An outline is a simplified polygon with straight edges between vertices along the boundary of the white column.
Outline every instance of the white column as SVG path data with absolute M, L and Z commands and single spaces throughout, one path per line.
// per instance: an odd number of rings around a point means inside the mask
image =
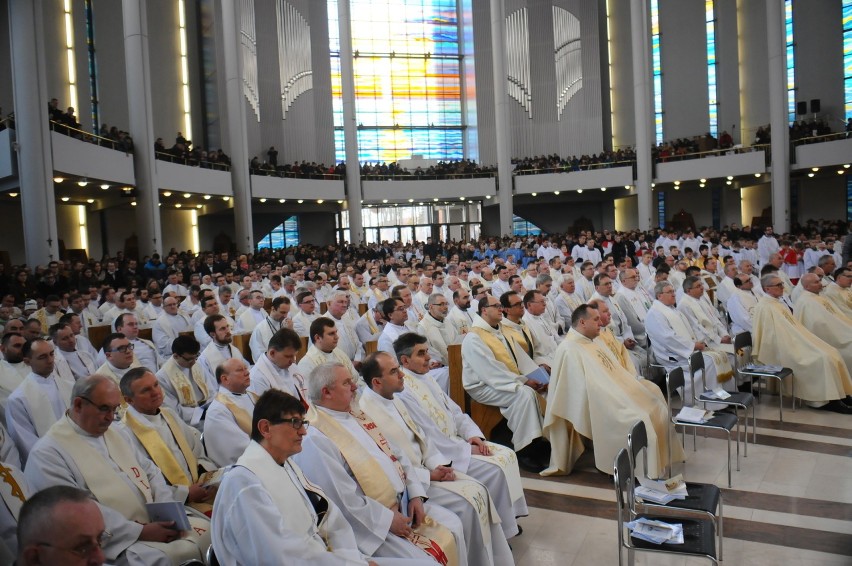
M 126 75 L 130 131 L 134 139 L 133 158 L 136 178 L 137 204 L 135 210 L 140 259 L 146 255 L 162 251 L 162 232 L 159 205 L 159 184 L 154 151 L 153 113 L 148 45 L 147 16 L 147 0 L 122 0 L 122 6 Z
M 254 250 L 250 179 L 245 104 L 243 97 L 242 80 L 243 72 L 240 54 L 239 2 L 234 0 L 221 0 L 222 24 L 222 36 L 225 82 L 225 115 L 223 123 L 224 137 L 228 142 L 228 147 L 231 159 L 231 173 L 233 196 L 233 206 L 235 221 L 236 245 L 238 252 L 250 252 Z
M 354 61 L 352 44 L 349 0 L 338 0 L 338 15 L 340 47 L 341 78 L 345 151 L 347 204 L 349 213 L 349 226 L 351 243 L 357 245 L 362 243 L 364 237 L 361 205 L 362 193 L 357 134 L 354 71 Z
M 766 0 L 768 56 L 768 83 L 770 112 L 771 138 L 771 188 L 772 220 L 774 228 L 778 233 L 788 232 L 790 228 L 790 214 L 789 210 L 790 196 L 790 155 L 788 109 L 786 78 L 786 46 L 785 13 L 783 0 Z
M 44 45 L 41 40 L 44 36 L 41 0 L 9 0 L 9 26 L 12 60 L 13 94 L 16 128 L 15 148 L 17 153 L 26 260 L 31 267 L 59 259 L 56 213 L 53 185 L 53 165 L 47 106 L 48 97 L 46 82 Z
M 653 221 L 652 162 L 651 145 L 654 138 L 652 98 L 651 93 L 651 39 L 649 17 L 650 19 L 648 0 L 630 0 L 631 16 L 631 39 L 632 47 L 636 142 L 635 146 L 637 163 L 636 170 L 637 177 L 635 184 L 638 202 L 638 230 L 649 230 L 655 225 Z
M 495 110 L 495 124 L 497 159 L 499 199 L 499 214 L 500 224 L 498 236 L 511 235 L 513 231 L 513 177 L 511 173 L 511 154 L 508 135 L 508 123 L 509 101 L 507 87 L 506 55 L 505 50 L 506 41 L 505 10 L 504 0 L 491 0 L 490 4 L 493 71 Z

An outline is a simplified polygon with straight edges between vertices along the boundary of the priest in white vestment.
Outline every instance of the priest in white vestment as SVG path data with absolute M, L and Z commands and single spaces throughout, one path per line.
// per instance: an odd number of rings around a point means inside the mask
M 39 438 L 45 435 L 53 424 L 62 417 L 70 405 L 73 382 L 55 375 L 54 348 L 52 343 L 42 339 L 37 339 L 26 344 L 23 349 L 24 361 L 30 366 L 30 372 L 27 376 L 9 397 L 6 408 L 6 424 L 9 434 L 19 453 L 22 464 L 26 465 L 28 454 Z
M 327 303 L 328 309 L 324 316 L 334 321 L 339 340 L 337 346 L 345 353 L 348 358 L 359 365 L 361 360 L 365 355 L 364 348 L 359 339 L 356 330 L 357 319 L 353 319 L 349 307 L 349 301 L 348 292 L 340 291 L 334 291 L 330 296 Z
M 116 332 L 123 333 L 133 346 L 133 352 L 136 359 L 141 366 L 156 372 L 162 364 L 158 351 L 154 343 L 145 339 L 139 337 L 139 322 L 134 314 L 122 314 L 115 320 Z
M 202 417 L 206 406 L 212 398 L 216 390 L 209 387 L 201 367 L 197 362 L 199 356 L 200 346 L 193 336 L 180 336 L 173 341 L 171 355 L 156 374 L 165 397 L 163 404 L 181 417 L 184 422 L 199 430 L 203 427 Z
M 251 420 L 257 395 L 248 391 L 250 383 L 250 374 L 244 360 L 233 358 L 220 364 L 216 370 L 216 378 L 219 385 L 218 393 L 209 406 L 204 421 L 204 442 L 208 456 L 219 468 L 234 464 L 248 444 L 251 427 Z
M 163 307 L 164 313 L 153 322 L 152 327 L 152 338 L 161 356 L 165 358 L 171 355 L 171 346 L 173 341 L 180 333 L 190 331 L 193 329 L 192 325 L 186 315 L 178 311 L 178 299 L 172 296 L 166 296 L 163 300 Z
M 675 308 L 675 290 L 669 282 L 659 282 L 655 288 L 656 299 L 651 308 L 646 319 L 646 327 L 656 361 L 665 367 L 666 371 L 679 367 L 684 369 L 685 375 L 689 375 L 689 359 L 694 351 L 701 351 L 705 362 L 704 383 L 708 390 L 716 390 L 723 383 L 732 383 L 733 372 L 726 354 L 709 348 L 707 344 L 696 339 L 688 319 Z M 683 403 L 690 407 L 693 403 L 694 392 L 704 392 L 701 381 L 701 373 L 697 371 L 692 380 L 686 379 L 685 384 L 693 383 L 692 387 L 682 393 Z M 708 403 L 706 408 L 713 408 L 714 404 Z
M 752 330 L 754 311 L 758 301 L 758 297 L 753 293 L 753 282 L 750 277 L 744 274 L 737 274 L 734 278 L 734 289 L 728 297 L 726 306 L 731 320 L 731 331 L 735 336 L 743 332 L 751 332 Z
M 647 340 L 644 322 L 653 300 L 639 281 L 639 272 L 634 269 L 625 269 L 619 276 L 621 285 L 613 298 L 614 302 L 619 306 L 627 321 L 633 333 L 633 337 L 640 346 L 647 349 Z
M 109 377 L 118 385 L 124 374 L 132 368 L 141 366 L 134 353 L 134 345 L 121 333 L 114 333 L 107 336 L 104 341 L 104 347 L 103 349 L 106 360 L 98 369 L 96 373 Z
M 589 302 L 599 299 L 606 303 L 610 313 L 611 319 L 608 327 L 616 338 L 629 352 L 635 366 L 640 369 L 646 365 L 647 357 L 647 350 L 641 346 L 634 335 L 627 316 L 614 299 L 615 295 L 613 288 L 614 281 L 607 274 L 598 274 L 595 278 L 596 290 Z
M 311 408 L 308 414 L 312 425 L 303 441 L 303 452 L 293 457 L 309 480 L 319 485 L 341 510 L 355 533 L 359 548 L 365 554 L 382 557 L 415 558 L 431 557 L 441 565 L 467 565 L 467 548 L 460 520 L 446 509 L 424 502 L 426 490 L 405 454 L 393 448 L 383 436 L 375 423 L 353 404 L 357 385 L 346 368 L 338 364 L 323 364 L 306 377 Z
M 377 341 L 381 335 L 386 324 L 381 308 L 381 303 L 375 308 L 369 308 L 364 314 L 360 316 L 354 328 L 363 347 L 368 342 L 373 341 Z
M 311 343 L 304 357 L 298 363 L 298 373 L 302 376 L 307 376 L 317 367 L 326 363 L 339 363 L 347 367 L 356 382 L 363 383 L 358 373 L 352 362 L 338 346 L 339 336 L 336 326 L 331 318 L 321 317 L 311 325 Z
M 3 357 L 0 361 L 0 418 L 4 427 L 6 423 L 6 407 L 10 396 L 30 373 L 30 366 L 23 361 L 22 349 L 27 341 L 19 332 L 9 332 L 4 334 L 0 343 L 0 353 Z
M 449 361 L 447 347 L 452 344 L 460 344 L 463 337 L 452 323 L 447 320 L 449 309 L 449 302 L 445 295 L 434 293 L 429 297 L 428 312 L 420 321 L 417 332 L 427 338 L 431 351 L 444 366 L 449 366 Z
M 472 325 L 474 318 L 474 314 L 471 309 L 471 296 L 469 290 L 462 288 L 455 292 L 452 297 L 453 305 L 448 314 L 446 320 L 455 327 L 456 331 L 459 335 L 463 335 L 467 333 Z
M 29 488 L 19 462 L 13 462 L 0 458 L 0 477 L 4 478 L 0 485 L 0 564 L 13 564 L 18 552 L 17 526 L 21 508 L 26 500 L 34 494 Z
M 583 298 L 576 292 L 576 287 L 574 275 L 564 274 L 556 297 L 553 301 L 557 310 L 559 317 L 560 325 L 563 329 L 570 328 L 570 322 L 572 313 L 578 306 L 584 302 Z
M 211 511 L 216 489 L 205 487 L 199 479 L 199 473 L 216 470 L 216 466 L 207 458 L 197 430 L 184 423 L 178 415 L 162 405 L 164 396 L 156 376 L 146 368 L 137 368 L 128 372 L 122 379 L 120 388 L 128 406 L 117 428 L 126 438 L 135 451 L 138 459 L 149 458 L 161 471 L 164 478 L 173 491 L 173 501 L 184 502 L 202 512 Z
M 293 322 L 293 329 L 302 337 L 310 337 L 309 329 L 312 323 L 321 316 L 318 310 L 318 303 L 316 297 L 307 291 L 296 294 L 296 302 L 297 312 L 292 316 Z
M 848 317 L 852 319 L 852 269 L 843 267 L 837 270 L 834 275 L 835 281 L 827 285 L 823 292 L 825 297 L 833 302 L 836 307 Z
M 529 447 L 529 451 L 519 454 L 519 462 L 532 469 L 543 467 L 542 451 L 537 445 L 547 444 L 542 438 L 543 409 L 539 396 L 546 391 L 547 385 L 527 377 L 518 367 L 519 353 L 501 330 L 502 313 L 499 301 L 488 295 L 479 305 L 479 317 L 462 342 L 463 378 L 464 388 L 473 399 L 480 403 L 498 407 L 513 434 L 513 448 L 519 453 Z
M 551 366 L 554 353 L 561 339 L 555 326 L 547 317 L 545 312 L 547 307 L 548 300 L 545 295 L 537 291 L 528 291 L 523 298 L 524 313 L 522 319 L 533 338 L 535 352 L 547 365 Z
M 216 376 L 216 368 L 228 359 L 236 359 L 246 362 L 240 350 L 234 345 L 230 327 L 226 319 L 222 315 L 216 314 L 205 318 L 205 329 L 211 337 L 211 341 L 204 349 L 199 357 L 198 362 L 204 374 L 205 380 L 209 391 L 215 391 L 218 387 Z
M 291 457 L 301 451 L 302 439 L 307 432 L 308 422 L 303 419 L 305 409 L 297 400 L 281 391 L 271 390 L 259 398 L 252 421 L 251 441 L 232 469 L 227 472 L 220 486 L 212 520 L 212 538 L 214 551 L 220 564 L 239 566 L 277 566 L 284 557 L 297 563 L 325 566 L 372 566 L 389 563 L 372 561 L 359 550 L 355 534 L 338 506 L 316 485 L 309 481 Z M 417 566 L 435 564 L 432 560 L 425 558 Z
M 608 349 L 596 340 L 602 325 L 598 311 L 585 305 L 575 310 L 573 327 L 557 350 L 550 385 L 545 424 L 550 433 L 552 447 L 550 467 L 542 475 L 568 474 L 583 450 L 583 443 L 576 437 L 577 433 L 593 441 L 596 468 L 610 474 L 615 456 L 624 448 L 627 435 L 638 420 L 644 421 L 648 432 L 649 446 L 647 453 L 649 474 L 653 477 L 664 477 L 667 465 L 668 443 L 672 435 L 668 406 L 659 388 L 651 382 L 635 379 L 635 375 L 624 369 Z M 673 442 L 673 460 L 682 461 L 685 457 L 679 442 Z
M 481 430 L 441 388 L 428 373 L 430 358 L 425 338 L 415 333 L 406 333 L 395 342 L 396 358 L 401 364 L 406 387 L 396 397 L 402 400 L 414 421 L 425 433 L 429 440 L 439 452 L 452 461 L 454 469 L 471 476 L 485 484 L 500 516 L 502 529 L 507 539 L 516 536 L 519 532 L 516 518 L 529 515 L 521 483 L 516 454 L 509 448 L 486 441 Z
M 382 434 L 393 447 L 405 453 L 422 484 L 426 487 L 429 501 L 450 510 L 461 520 L 468 547 L 468 559 L 471 564 L 493 565 L 497 564 L 510 565 L 514 563 L 506 538 L 500 526 L 500 518 L 486 487 L 474 479 L 453 468 L 451 460 L 435 448 L 435 444 L 413 420 L 407 408 L 398 396 L 404 388 L 404 376 L 395 357 L 383 352 L 376 352 L 365 359 L 363 369 L 365 382 L 369 383 L 359 401 L 359 406 L 370 419 L 377 424 Z
M 50 335 L 55 347 L 55 362 L 58 368 L 61 363 L 67 371 L 59 371 L 60 375 L 65 374 L 70 374 L 71 381 L 94 374 L 97 368 L 95 361 L 89 353 L 78 349 L 76 339 L 70 324 L 64 323 L 59 323 L 51 327 Z
M 103 515 L 105 526 L 112 536 L 102 550 L 109 561 L 118 565 L 159 566 L 176 565 L 191 559 L 201 559 L 210 542 L 209 521 L 193 515 L 188 516 L 192 529 L 184 532 L 176 531 L 169 522 L 150 522 L 145 503 L 173 501 L 173 494 L 158 468 L 148 458 L 138 459 L 119 431 L 110 429 L 121 403 L 118 386 L 109 378 L 97 375 L 76 381 L 74 385 L 71 408 L 33 448 L 24 474 L 31 488 L 39 490 L 56 485 L 67 485 L 91 492 Z
M 273 334 L 283 328 L 293 329 L 293 320 L 289 318 L 291 307 L 290 300 L 286 297 L 276 297 L 272 302 L 271 310 L 268 316 L 265 317 L 263 321 L 257 324 L 252 331 L 249 343 L 252 356 L 252 360 L 259 360 L 266 351 L 268 343 Z
M 295 363 L 297 353 L 301 346 L 301 338 L 292 329 L 284 328 L 274 334 L 269 342 L 267 352 L 259 359 L 250 372 L 250 385 L 248 391 L 260 396 L 269 389 L 277 389 L 285 392 L 299 399 L 305 409 L 308 408 L 307 396 L 303 377 Z
M 823 288 L 819 279 L 816 275 L 809 273 L 802 276 L 802 283 L 804 290 L 799 297 L 795 305 L 794 314 L 796 319 L 807 329 L 831 346 L 837 349 L 844 361 L 848 370 L 852 374 L 852 319 L 847 317 L 829 300 L 821 295 Z
M 235 333 L 240 334 L 250 334 L 258 324 L 262 323 L 267 318 L 267 312 L 263 309 L 265 300 L 263 294 L 260 290 L 254 290 L 249 293 L 249 303 L 236 317 Z

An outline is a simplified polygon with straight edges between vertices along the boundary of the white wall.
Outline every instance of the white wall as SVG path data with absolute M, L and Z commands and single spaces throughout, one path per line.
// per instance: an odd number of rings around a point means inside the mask
M 638 228 L 638 196 L 630 196 L 628 197 L 614 199 L 613 205 L 614 211 L 614 229 L 620 231 L 629 231 Z
M 844 78 L 843 59 L 841 4 L 840 0 L 810 0 L 793 2 L 794 34 L 796 45 L 796 101 L 808 101 L 810 113 L 810 100 L 821 99 L 821 114 L 831 116 L 835 122 L 831 127 L 836 131 L 842 131 L 843 125 L 837 122 L 844 119 L 843 76 Z
M 191 219 L 192 211 L 188 210 L 161 209 L 161 219 L 163 230 L 163 241 L 162 250 L 168 250 L 175 247 L 178 250 L 187 250 L 192 249 L 196 254 L 199 250 L 193 249 L 192 236 L 192 224 Z
M 741 207 L 742 212 L 741 219 L 741 226 L 752 225 L 753 218 L 762 215 L 763 210 L 771 206 L 771 189 L 769 184 L 759 184 L 748 187 L 741 188 Z
M 78 205 L 57 203 L 56 209 L 57 227 L 57 232 L 59 237 L 64 243 L 66 249 L 78 249 L 82 248 L 82 244 L 80 236 Z
M 698 228 L 702 226 L 712 226 L 712 190 L 708 187 L 703 188 L 693 187 L 685 187 L 678 190 L 666 189 L 666 219 L 669 223 L 675 215 L 682 211 L 685 211 L 691 214 L 695 223 Z

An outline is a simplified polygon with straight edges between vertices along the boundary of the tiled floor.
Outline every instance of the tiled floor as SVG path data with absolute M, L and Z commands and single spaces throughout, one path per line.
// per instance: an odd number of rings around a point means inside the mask
M 755 566 L 852 566 L 852 417 L 800 407 L 794 412 L 785 409 L 783 424 L 778 421 L 777 397 L 767 396 L 758 408 L 757 445 L 749 445 L 749 457 L 741 457 L 740 471 L 733 471 L 733 487 L 727 490 L 726 441 L 721 438 L 698 438 L 698 451 L 692 452 L 692 439 L 687 437 L 686 449 L 688 460 L 685 466 L 674 466 L 688 481 L 711 482 L 724 488 L 725 514 L 724 564 Z M 531 515 L 520 520 L 524 533 L 510 541 L 518 566 L 598 566 L 618 564 L 614 496 L 611 479 L 594 469 L 593 460 L 586 453 L 572 475 L 555 478 L 542 478 L 525 473 L 524 482 Z M 709 564 L 706 559 L 673 557 L 638 552 L 635 564 L 655 566 Z

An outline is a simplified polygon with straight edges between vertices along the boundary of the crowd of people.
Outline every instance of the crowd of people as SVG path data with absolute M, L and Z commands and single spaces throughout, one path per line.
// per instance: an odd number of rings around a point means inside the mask
M 635 163 L 636 157 L 634 148 L 621 148 L 613 151 L 607 149 L 598 154 L 575 156 L 563 158 L 556 154 L 523 158 L 514 158 L 512 162 L 514 166 L 514 174 L 532 174 L 577 171 L 581 171 L 620 164 L 624 165 Z
M 129 133 L 114 127 L 110 127 L 105 123 L 101 125 L 100 130 L 96 132 L 98 136 L 88 134 L 78 120 L 73 107 L 69 107 L 63 112 L 59 107 L 59 100 L 53 97 L 48 104 L 48 114 L 52 130 L 96 145 L 106 146 L 130 154 L 133 150 L 133 140 Z M 14 127 L 13 121 L 9 127 Z
M 202 147 L 193 145 L 192 141 L 187 139 L 181 132 L 177 132 L 174 144 L 170 148 L 166 147 L 163 138 L 157 138 L 154 143 L 155 159 L 169 161 L 202 168 L 230 171 L 231 159 L 221 148 L 217 150 L 206 150 Z
M 514 564 L 507 540 L 520 533 L 516 518 L 528 514 L 518 468 L 547 476 L 571 473 L 579 457 L 592 445 L 595 467 L 607 473 L 631 426 L 641 420 L 648 430 L 650 475 L 664 474 L 670 449 L 675 462 L 686 458 L 677 442 L 669 446 L 669 409 L 652 367 L 685 368 L 699 352 L 706 371 L 687 380 L 683 403 L 702 393 L 760 394 L 736 369 L 733 337 L 750 331 L 759 362 L 792 367 L 796 396 L 815 409 L 852 415 L 852 241 L 843 222 L 812 221 L 778 238 L 770 227 L 620 233 L 611 231 L 411 245 L 304 246 L 249 254 L 173 252 L 140 260 L 118 256 L 89 264 L 56 262 L 32 270 L 22 265 L 1 276 L 0 465 L 18 503 L 0 508 L 0 558 L 42 564 L 58 546 L 41 544 L 47 517 L 62 533 L 82 531 L 78 550 L 96 563 L 163 565 L 203 559 L 210 542 L 221 564 L 260 564 L 263 556 L 292 556 L 307 562 L 333 556 L 353 563 Z M 450 394 L 451 347 L 460 347 L 462 384 L 468 396 L 506 421 L 503 428 L 473 421 Z M 808 246 L 791 271 L 790 243 Z M 171 509 L 161 520 L 145 507 L 158 502 Z

